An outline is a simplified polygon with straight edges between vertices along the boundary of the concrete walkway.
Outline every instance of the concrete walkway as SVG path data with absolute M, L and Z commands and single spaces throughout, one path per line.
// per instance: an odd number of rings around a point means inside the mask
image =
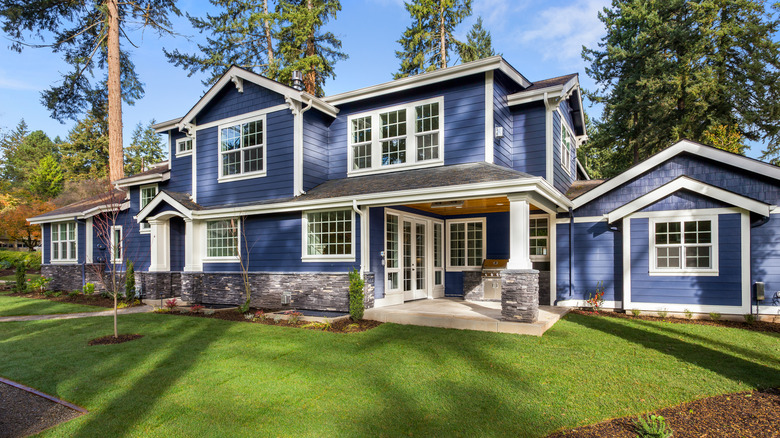
M 0 322 L 28 321 L 43 320 L 51 320 L 72 319 L 90 317 L 109 316 L 113 316 L 113 309 L 109 309 L 111 310 L 92 312 L 86 312 L 63 314 L 33 315 L 0 317 Z M 118 309 L 118 314 L 123 315 L 129 314 L 146 313 L 152 312 L 154 308 L 147 305 L 142 306 Z
M 412 301 L 399 305 L 369 309 L 365 311 L 364 318 L 384 322 L 413 325 L 519 334 L 540 336 L 569 311 L 567 307 L 539 306 L 539 312 L 538 321 L 533 323 L 523 323 L 503 321 L 501 315 L 501 302 L 487 302 L 467 301 L 455 298 L 440 298 Z

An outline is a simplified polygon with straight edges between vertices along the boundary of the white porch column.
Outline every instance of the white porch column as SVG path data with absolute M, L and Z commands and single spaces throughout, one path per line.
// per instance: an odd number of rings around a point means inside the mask
M 202 239 L 197 237 L 201 234 L 202 223 L 193 221 L 192 219 L 185 218 L 185 262 L 184 271 L 189 272 L 198 272 L 202 271 L 202 259 L 201 255 L 203 250 L 202 245 Z
M 148 220 L 151 226 L 150 247 L 151 252 L 150 267 L 150 272 L 165 272 L 170 271 L 170 229 L 169 220 Z
M 507 269 L 512 270 L 519 270 L 532 269 L 532 265 L 530 257 L 530 243 L 529 239 L 530 217 L 530 207 L 528 199 L 524 194 L 520 196 L 508 196 L 510 207 L 510 258 L 507 265 Z

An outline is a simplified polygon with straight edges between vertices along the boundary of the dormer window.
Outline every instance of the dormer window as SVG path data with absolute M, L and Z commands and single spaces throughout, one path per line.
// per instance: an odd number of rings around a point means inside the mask
M 266 172 L 265 161 L 266 152 L 265 147 L 265 116 L 226 126 L 222 124 L 219 128 L 219 182 L 265 176 Z
M 190 136 L 176 140 L 176 156 L 191 155 L 193 148 L 193 140 Z
M 349 134 L 349 174 L 373 173 L 394 170 L 398 168 L 425 167 L 443 164 L 442 136 L 443 114 L 443 98 L 431 99 L 355 115 L 348 118 Z

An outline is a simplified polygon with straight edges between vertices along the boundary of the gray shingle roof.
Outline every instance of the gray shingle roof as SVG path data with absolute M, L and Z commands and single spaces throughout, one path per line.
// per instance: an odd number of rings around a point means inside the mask
M 87 211 L 96 207 L 106 206 L 110 204 L 123 201 L 126 196 L 126 192 L 120 189 L 113 189 L 112 191 L 91 197 L 56 209 L 35 217 L 36 219 L 67 214 L 77 215 Z
M 532 85 L 522 91 L 531 91 L 541 89 L 558 85 L 563 85 L 570 81 L 573 78 L 579 75 L 575 73 L 552 78 L 546 79 L 538 81 L 532 83 Z

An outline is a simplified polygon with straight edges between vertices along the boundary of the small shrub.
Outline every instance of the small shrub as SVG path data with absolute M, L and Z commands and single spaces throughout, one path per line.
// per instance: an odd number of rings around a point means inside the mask
M 258 310 L 254 315 L 253 321 L 264 321 L 267 319 L 267 315 L 262 310 Z
M 631 312 L 634 317 L 637 317 L 641 315 L 641 310 L 639 309 L 630 309 Z
M 136 293 L 135 286 L 134 265 L 132 261 L 128 261 L 125 276 L 125 298 L 128 302 L 132 302 L 135 297 Z
M 712 321 L 717 321 L 720 319 L 721 315 L 720 313 L 714 312 L 710 312 L 709 315 Z
M 172 309 L 176 307 L 177 303 L 176 299 L 175 298 L 171 298 L 171 299 L 165 301 L 164 304 L 165 308 L 172 310 Z
M 80 292 L 82 291 L 76 290 L 69 292 L 68 295 L 71 298 L 75 298 L 82 293 Z
M 693 318 L 693 313 L 688 309 L 684 309 L 684 313 L 686 318 L 690 320 L 691 319 Z
M 196 305 L 192 305 L 189 309 L 190 313 L 197 313 L 204 309 L 204 307 L 203 305 L 195 304 Z
M 603 285 L 603 282 L 599 281 L 596 287 L 596 291 L 590 295 L 590 296 L 586 301 L 589 306 L 596 312 L 600 312 L 603 307 L 604 301 L 603 297 L 605 292 Z
M 240 313 L 245 314 L 249 312 L 250 304 L 248 300 L 246 302 L 238 306 L 238 307 L 237 311 Z
M 94 294 L 95 290 L 95 285 L 92 283 L 86 283 L 83 288 L 83 291 L 84 295 L 90 295 Z
M 206 309 L 203 311 L 204 315 L 213 315 L 217 312 L 213 309 Z
M 349 288 L 349 308 L 350 316 L 354 322 L 362 319 L 364 314 L 364 293 L 363 291 L 365 283 L 357 269 L 353 269 L 349 274 L 350 283 Z
M 359 330 L 359 324 L 355 323 L 351 323 L 345 327 L 345 331 L 349 332 L 353 332 Z
M 299 323 L 300 322 L 300 318 L 303 316 L 301 312 L 295 311 L 289 311 L 285 313 L 288 315 L 288 320 L 287 318 L 288 323 L 294 325 Z
M 322 329 L 323 331 L 327 331 L 331 330 L 332 326 L 332 323 L 330 319 L 328 318 L 327 317 L 323 323 L 322 322 L 323 326 Z
M 657 315 L 661 318 L 664 319 L 667 317 L 668 313 L 669 312 L 665 309 L 661 309 L 663 310 L 657 311 Z
M 23 293 L 27 292 L 28 285 L 26 277 L 27 268 L 26 263 L 19 263 L 16 268 L 15 277 L 15 291 L 19 293 Z
M 45 297 L 52 297 L 54 295 L 54 291 L 48 290 L 47 290 L 42 293 Z
M 127 302 L 122 301 L 124 302 L 118 302 L 117 307 L 118 309 L 122 309 L 125 308 L 130 307 L 130 304 Z
M 750 314 L 744 314 L 743 316 L 745 320 L 745 322 L 749 324 L 753 324 L 756 320 L 756 316 L 752 314 L 748 313 Z
M 55 297 L 56 298 L 62 296 L 63 293 L 59 291 L 55 292 L 53 292 L 51 296 Z
M 171 309 L 169 308 L 158 308 L 153 311 L 156 313 L 170 313 L 171 311 Z
M 663 416 L 652 414 L 646 417 L 638 417 L 635 423 L 636 432 L 638 437 L 643 438 L 672 438 L 673 432 L 667 425 Z
M 246 313 L 243 315 L 246 320 L 251 321 L 253 320 L 254 316 L 254 315 L 250 313 Z
M 29 287 L 33 290 L 38 291 L 36 292 L 42 293 L 45 291 L 48 284 L 52 280 L 49 278 L 43 277 L 39 277 L 28 281 Z
M 274 315 L 273 318 L 274 323 L 278 324 L 281 321 L 282 317 L 281 315 Z

